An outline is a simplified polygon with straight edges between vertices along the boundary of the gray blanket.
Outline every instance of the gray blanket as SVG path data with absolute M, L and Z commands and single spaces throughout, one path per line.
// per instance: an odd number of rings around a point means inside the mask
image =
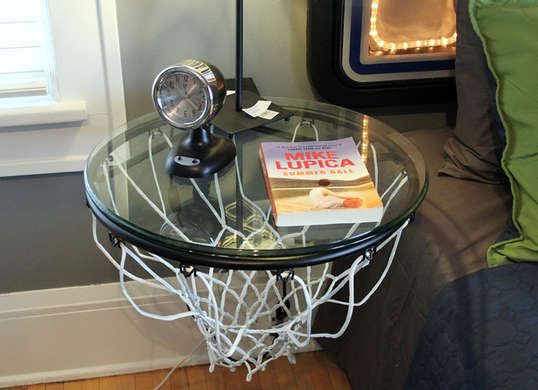
M 494 185 L 456 179 L 436 174 L 443 162 L 443 145 L 452 132 L 448 130 L 429 130 L 406 133 L 422 152 L 428 164 L 430 175 L 430 188 L 426 199 L 417 213 L 416 219 L 404 232 L 394 264 L 385 281 L 369 302 L 355 311 L 353 319 L 346 333 L 338 340 L 320 340 L 322 347 L 334 356 L 339 365 L 345 370 L 354 388 L 359 389 L 398 389 L 403 387 L 419 334 L 435 294 L 450 281 L 485 267 L 485 255 L 487 247 L 496 240 L 507 224 L 511 199 L 507 189 L 502 185 Z M 359 274 L 356 294 L 363 295 L 378 278 L 386 262 L 388 250 L 376 255 L 373 263 Z M 328 305 L 320 308 L 315 324 L 316 331 L 335 330 L 344 319 L 344 308 L 337 305 Z M 345 266 L 336 261 L 335 268 Z

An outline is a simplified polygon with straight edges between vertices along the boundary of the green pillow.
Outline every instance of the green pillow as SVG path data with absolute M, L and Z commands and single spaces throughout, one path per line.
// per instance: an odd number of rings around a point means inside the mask
M 474 29 L 482 40 L 489 66 L 497 81 L 497 107 L 506 131 L 507 145 L 502 156 L 502 166 L 510 181 L 513 198 L 513 222 L 519 233 L 519 237 L 498 243 L 489 248 L 487 257 L 489 266 L 496 266 L 515 261 L 538 261 L 538 0 L 470 0 L 470 13 Z

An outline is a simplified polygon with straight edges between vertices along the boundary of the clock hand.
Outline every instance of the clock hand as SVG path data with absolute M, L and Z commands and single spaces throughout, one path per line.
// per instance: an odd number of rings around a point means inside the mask
M 192 101 L 189 97 L 186 97 L 184 100 L 188 102 L 191 106 L 193 109 L 197 110 L 198 108 Z
M 195 84 L 191 86 L 188 91 L 187 90 L 184 96 L 188 98 L 190 98 L 191 95 L 195 92 L 196 92 L 198 86 Z

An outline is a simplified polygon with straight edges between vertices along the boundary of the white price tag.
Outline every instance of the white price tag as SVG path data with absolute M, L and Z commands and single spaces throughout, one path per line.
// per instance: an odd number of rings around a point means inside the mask
M 269 120 L 273 119 L 275 116 L 279 114 L 277 111 L 270 110 L 266 110 L 266 111 L 259 116 L 259 117 L 264 119 Z
M 271 101 L 261 100 L 259 100 L 256 104 L 248 108 L 243 109 L 244 112 L 253 117 L 258 117 L 267 111 L 270 105 L 271 105 Z

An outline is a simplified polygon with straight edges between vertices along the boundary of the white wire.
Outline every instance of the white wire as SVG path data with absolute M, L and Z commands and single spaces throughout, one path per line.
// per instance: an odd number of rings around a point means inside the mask
M 94 240 L 98 248 L 118 271 L 121 271 L 121 267 L 112 256 L 104 247 L 99 241 L 97 237 L 96 226 L 96 217 L 92 213 L 92 232 Z M 159 289 L 166 290 L 165 288 L 159 285 L 138 277 L 125 270 L 124 273 L 131 279 L 147 286 Z
M 403 175 L 403 174 L 401 171 L 392 182 L 383 193 L 380 198 L 382 199 L 386 198 L 385 197 L 399 181 Z M 397 193 L 396 191 L 395 193 Z
M 292 137 L 291 142 L 295 142 L 296 136 L 299 128 L 300 128 L 306 125 L 313 129 L 316 141 L 319 141 L 319 135 L 317 127 L 316 127 L 312 121 L 301 119 L 294 129 Z
M 170 315 L 159 315 L 143 310 L 134 300 L 130 295 L 125 285 L 125 259 L 126 261 L 125 251 L 123 251 L 121 260 L 120 264 L 121 266 L 119 274 L 120 282 L 120 287 L 123 294 L 129 302 L 134 308 L 138 313 L 146 317 L 160 320 L 165 321 L 174 321 L 174 320 L 188 317 L 197 316 L 198 313 L 190 311 L 182 312 Z
M 383 205 L 383 215 L 384 215 L 390 204 L 393 198 L 397 195 L 404 184 L 408 181 L 408 177 L 401 172 L 400 172 L 381 196 L 382 200 L 388 194 L 389 194 L 392 189 L 398 183 L 395 190 L 391 194 L 388 201 Z M 357 229 L 362 223 L 357 223 L 352 225 L 348 232 L 346 234 L 344 238 L 346 239 L 350 237 L 354 234 Z M 378 226 L 382 222 L 380 221 L 375 225 Z
M 258 211 L 264 220 L 263 224 L 258 231 L 262 231 L 266 227 L 274 236 L 279 238 L 280 234 L 276 231 L 268 221 L 270 214 L 270 210 L 265 214 L 260 207 L 248 197 L 246 195 L 243 188 L 243 185 L 237 155 L 234 160 L 235 169 L 236 175 L 236 180 L 238 181 L 238 185 L 241 196 L 244 201 L 251 205 L 254 209 Z M 235 136 L 232 140 L 235 146 Z
M 141 315 L 167 321 L 193 316 L 198 327 L 208 342 L 208 354 L 212 368 L 218 364 L 232 368 L 244 364 L 248 369 L 247 379 L 251 378 L 254 373 L 265 367 L 268 362 L 280 356 L 285 355 L 292 359 L 291 352 L 308 344 L 312 338 L 325 337 L 337 337 L 343 333 L 349 324 L 354 307 L 362 305 L 372 296 L 382 283 L 392 264 L 401 233 L 408 223 L 405 223 L 399 230 L 380 244 L 379 250 L 394 238 L 395 240 L 386 268 L 378 281 L 360 302 L 354 302 L 354 277 L 357 272 L 369 264 L 362 256 L 358 257 L 350 267 L 337 276 L 329 274 L 327 263 L 320 277 L 314 278 L 310 268 L 304 281 L 298 274 L 293 278 L 290 291 L 283 297 L 276 287 L 277 276 L 266 271 L 260 271 L 268 277 L 259 293 L 254 283 L 259 271 L 228 271 L 225 275 L 225 281 L 221 281 L 211 267 L 207 273 L 198 271 L 196 278 L 204 285 L 207 298 L 202 298 L 202 291 L 197 289 L 194 277 L 190 277 L 190 288 L 186 278 L 176 268 L 169 264 L 168 268 L 176 271 L 180 285 L 177 289 L 142 263 L 142 258 L 137 255 L 138 251 L 129 249 L 127 245 L 121 243 L 122 254 L 120 264 L 120 283 L 122 291 L 130 303 Z M 188 305 L 191 311 L 168 315 L 157 315 L 141 308 L 129 294 L 125 284 L 125 277 L 134 277 L 125 270 L 127 258 L 132 258 L 156 280 L 163 289 L 176 295 Z M 311 329 L 314 309 L 324 303 L 344 304 L 348 306 L 346 318 L 339 331 L 331 334 L 326 333 L 312 334 Z M 259 319 L 274 312 L 278 306 L 284 309 L 288 317 L 283 323 L 258 329 L 253 327 Z M 349 298 L 346 303 L 332 299 L 346 284 L 349 290 Z M 240 277 L 241 282 L 239 294 L 233 290 L 232 281 L 234 277 Z M 246 303 L 246 297 L 250 290 L 256 291 L 255 298 L 250 307 Z M 232 298 L 236 305 L 231 315 L 226 312 L 226 305 L 231 303 L 228 297 Z M 321 294 L 321 284 L 331 280 L 325 293 Z M 244 321 L 239 321 L 239 312 L 241 306 L 246 314 Z M 294 299 L 295 307 L 287 308 L 285 302 Z M 247 341 L 254 345 L 248 349 L 241 347 Z M 201 305 L 207 303 L 212 308 L 206 312 Z M 276 304 L 269 304 L 270 295 L 276 298 Z M 164 259 L 155 256 L 154 261 L 167 263 Z M 299 295 L 304 303 L 303 309 L 299 308 Z M 268 338 L 276 334 L 276 338 L 267 345 Z M 215 294 L 220 288 L 223 292 L 219 298 Z M 311 287 L 317 285 L 315 294 Z M 210 319 L 208 312 L 213 314 Z M 269 357 L 263 358 L 269 352 Z
M 153 390 L 159 390 L 168 380 L 171 376 L 177 369 L 178 368 L 191 359 L 194 354 L 205 341 L 203 338 L 191 351 L 188 355 L 181 359 L 175 366 L 171 368 L 167 374 L 158 385 L 153 388 Z
M 157 207 L 134 181 L 130 176 L 122 165 L 121 163 L 117 165 L 118 168 L 129 182 L 135 190 L 144 200 L 168 225 L 172 227 L 172 228 L 183 240 L 188 242 L 192 242 L 175 224 L 171 222 L 165 214 Z M 204 243 L 199 243 L 200 245 L 204 245 Z
M 116 214 L 120 215 L 113 194 L 111 186 L 111 181 L 109 177 L 108 168 L 104 163 L 102 167 L 105 178 L 106 183 L 108 192 L 111 202 L 113 208 L 116 213 Z
M 407 175 L 402 178 L 402 179 L 396 188 L 394 192 L 390 195 L 388 200 L 383 206 L 383 213 L 387 212 L 386 211 L 389 207 L 392 201 L 396 196 L 399 192 L 403 185 L 407 183 L 408 179 Z M 380 226 L 381 221 L 379 221 L 376 225 L 376 226 Z
M 227 225 L 225 220 L 224 212 L 222 216 L 218 213 L 209 200 L 201 190 L 197 184 L 194 179 L 190 179 L 191 183 L 203 201 L 210 210 L 217 220 L 221 225 L 223 230 L 225 230 L 237 235 L 246 241 L 246 236 L 241 232 Z M 220 187 L 219 189 L 219 195 L 220 193 Z
M 150 134 L 148 138 L 148 152 L 150 164 L 154 180 L 157 190 L 160 201 L 162 206 L 162 210 L 163 214 L 167 214 L 164 200 L 160 186 L 158 180 L 154 162 L 152 148 L 153 132 L 150 132 Z

